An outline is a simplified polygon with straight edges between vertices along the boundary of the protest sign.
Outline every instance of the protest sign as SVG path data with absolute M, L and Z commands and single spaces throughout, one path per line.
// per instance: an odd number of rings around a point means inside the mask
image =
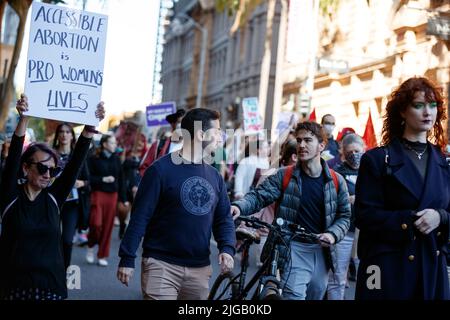
M 97 126 L 99 121 L 95 116 L 96 105 L 101 101 L 101 91 L 104 78 L 103 71 L 108 17 L 104 15 L 77 10 L 61 6 L 51 5 L 33 1 L 32 6 L 28 55 L 26 69 L 26 76 L 25 91 L 30 105 L 30 109 L 27 115 L 43 118 Z
M 299 117 L 296 113 L 292 112 L 280 112 L 278 115 L 278 121 L 276 129 L 280 132 L 293 128 L 295 128 L 295 124 L 299 121 Z
M 246 135 L 250 135 L 259 133 L 262 131 L 263 127 L 262 123 L 262 119 L 259 113 L 258 99 L 255 97 L 248 98 L 244 98 L 242 102 L 243 113 L 244 125 L 244 131 Z
M 146 110 L 147 120 L 147 126 L 149 127 L 162 126 L 170 124 L 165 119 L 167 115 L 172 114 L 176 112 L 176 106 L 175 102 L 166 102 L 160 104 L 147 106 Z

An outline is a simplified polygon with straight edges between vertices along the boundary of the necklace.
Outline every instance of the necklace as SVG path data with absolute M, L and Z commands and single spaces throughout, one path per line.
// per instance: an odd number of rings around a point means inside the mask
M 417 156 L 420 161 L 423 155 L 426 151 L 427 149 L 427 145 L 426 145 L 424 150 L 422 152 L 418 152 L 415 150 L 410 146 L 406 143 L 404 143 L 405 147 L 410 150 L 414 152 Z

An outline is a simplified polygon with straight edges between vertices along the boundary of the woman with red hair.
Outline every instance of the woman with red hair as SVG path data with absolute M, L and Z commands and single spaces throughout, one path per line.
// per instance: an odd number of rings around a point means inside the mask
M 126 194 L 128 205 L 126 205 L 122 202 L 118 202 L 118 215 L 120 224 L 119 235 L 119 239 L 122 239 L 127 226 L 126 219 L 127 221 L 131 208 L 131 206 L 134 200 L 141 177 L 139 173 L 139 166 L 147 150 L 147 143 L 145 135 L 140 132 L 136 139 L 136 141 L 132 149 L 128 150 L 125 155 L 125 159 L 122 165 L 125 181 Z
M 450 195 L 450 170 L 443 153 L 447 143 L 443 125 L 446 115 L 442 92 L 429 80 L 422 77 L 414 77 L 405 81 L 391 95 L 384 118 L 382 136 L 382 146 L 366 152 L 362 158 L 356 188 L 355 213 L 355 226 L 360 229 L 358 248 L 358 255 L 360 259 L 356 289 L 356 299 L 419 299 L 424 300 L 449 299 L 449 285 L 446 268 L 447 246 L 449 239 Z

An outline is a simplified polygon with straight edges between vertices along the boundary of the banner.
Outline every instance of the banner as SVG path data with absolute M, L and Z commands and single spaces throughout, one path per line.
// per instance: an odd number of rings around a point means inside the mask
M 160 104 L 147 106 L 146 110 L 147 122 L 148 127 L 162 126 L 170 124 L 165 119 L 167 115 L 172 114 L 176 112 L 176 106 L 175 102 L 166 102 Z
M 36 117 L 89 125 L 98 125 L 98 120 L 95 116 L 96 105 L 101 101 L 101 95 L 103 80 L 104 59 L 108 18 L 104 15 L 33 1 L 32 6 L 29 47 L 26 69 L 25 93 L 28 97 L 30 111 L 26 114 Z
M 244 127 L 244 131 L 246 135 L 250 135 L 259 133 L 263 128 L 262 119 L 259 113 L 259 109 L 258 100 L 256 97 L 251 97 L 249 98 L 244 98 L 242 102 L 243 113 Z

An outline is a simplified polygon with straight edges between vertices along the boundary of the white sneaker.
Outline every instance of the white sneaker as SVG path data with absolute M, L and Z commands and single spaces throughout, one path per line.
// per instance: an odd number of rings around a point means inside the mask
M 103 259 L 99 259 L 98 262 L 99 266 L 105 267 L 108 266 L 108 262 L 107 260 L 102 258 Z
M 89 264 L 93 264 L 95 261 L 95 259 L 94 248 L 87 248 L 86 259 L 86 260 Z

